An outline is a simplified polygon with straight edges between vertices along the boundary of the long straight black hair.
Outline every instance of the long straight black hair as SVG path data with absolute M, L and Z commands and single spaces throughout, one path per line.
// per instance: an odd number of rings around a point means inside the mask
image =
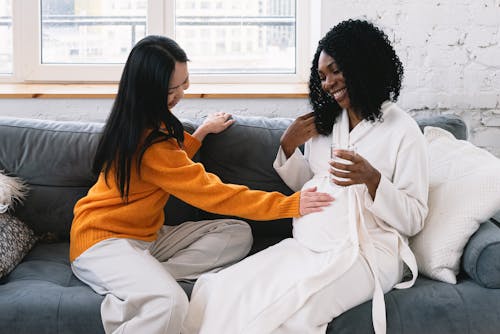
M 122 199 L 127 203 L 128 199 L 132 162 L 137 154 L 137 171 L 140 172 L 140 165 L 145 150 L 154 143 L 174 138 L 182 148 L 184 139 L 183 124 L 168 110 L 168 91 L 170 80 L 175 68 L 175 62 L 188 62 L 186 54 L 174 40 L 161 36 L 147 36 L 138 42 L 131 51 L 126 62 L 120 81 L 117 95 L 96 152 L 93 165 L 93 171 L 96 175 L 103 171 L 107 183 L 108 174 L 113 166 L 115 170 L 114 179 L 119 188 Z M 151 131 L 143 143 L 141 141 L 146 131 Z

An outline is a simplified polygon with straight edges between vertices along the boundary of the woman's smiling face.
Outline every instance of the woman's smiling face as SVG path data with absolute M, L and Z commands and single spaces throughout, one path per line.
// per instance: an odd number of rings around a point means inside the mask
M 327 93 L 333 98 L 334 98 L 341 108 L 348 110 L 351 106 L 348 92 L 346 87 L 345 80 L 343 73 L 339 70 L 334 58 L 329 55 L 324 51 L 321 51 L 318 61 L 318 74 L 321 81 L 322 89 Z

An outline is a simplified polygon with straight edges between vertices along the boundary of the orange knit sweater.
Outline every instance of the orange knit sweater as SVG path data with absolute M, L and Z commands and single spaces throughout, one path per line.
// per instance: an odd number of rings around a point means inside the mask
M 156 239 L 158 231 L 164 223 L 164 207 L 171 194 L 188 203 L 209 212 L 236 216 L 256 220 L 268 220 L 299 216 L 299 192 L 288 197 L 278 192 L 267 192 L 251 190 L 244 186 L 223 183 L 216 175 L 206 172 L 202 164 L 194 163 L 191 159 L 201 145 L 199 141 L 185 132 L 184 151 L 180 148 L 174 139 L 154 144 L 147 149 L 143 157 L 140 177 L 137 173 L 134 162 L 131 172 L 129 201 L 126 205 L 122 200 L 119 190 L 111 173 L 107 180 L 107 185 L 102 172 L 93 188 L 89 190 L 88 194 L 76 203 L 70 237 L 70 262 L 75 259 L 92 245 L 109 238 L 130 238 L 147 241 L 152 241 Z

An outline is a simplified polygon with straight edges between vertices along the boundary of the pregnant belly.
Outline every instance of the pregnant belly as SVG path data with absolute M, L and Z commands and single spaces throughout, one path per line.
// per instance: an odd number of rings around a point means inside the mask
M 328 176 L 324 177 L 316 177 L 307 182 L 302 188 L 305 189 L 313 187 L 317 187 L 317 191 L 330 193 L 336 200 L 328 206 L 323 208 L 322 212 L 311 213 L 293 220 L 293 237 L 302 244 L 311 250 L 319 252 L 330 251 L 336 249 L 343 249 L 347 243 L 351 243 L 351 236 L 354 226 L 351 226 L 349 220 L 349 207 L 348 188 L 345 188 L 330 184 Z

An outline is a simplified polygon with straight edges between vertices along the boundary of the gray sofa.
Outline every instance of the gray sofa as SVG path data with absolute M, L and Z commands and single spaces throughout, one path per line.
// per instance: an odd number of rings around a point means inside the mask
M 23 205 L 16 208 L 15 215 L 50 242 L 39 242 L 12 273 L 0 280 L 0 333 L 16 334 L 33 333 L 103 333 L 100 315 L 101 297 L 79 281 L 72 273 L 68 261 L 68 239 L 74 203 L 85 194 L 96 178 L 91 174 L 91 163 L 103 125 L 98 123 L 61 122 L 8 118 L 0 118 L 0 169 L 25 179 L 30 184 L 30 193 Z M 458 283 L 454 285 L 439 282 L 420 276 L 412 289 L 391 291 L 386 296 L 388 333 L 500 333 L 500 286 L 498 277 L 500 270 L 500 213 L 489 222 L 484 223 L 468 243 Z M 202 162 L 208 170 L 220 176 L 223 181 L 244 184 L 256 189 L 280 191 L 287 194 L 291 192 L 273 170 L 272 166 L 282 133 L 292 119 L 255 117 L 235 117 L 236 123 L 222 134 L 208 136 L 195 159 Z M 328 326 L 328 333 L 372 333 L 371 301 L 345 312 Z M 267 222 L 251 222 L 255 240 L 253 253 L 291 235 L 291 220 L 278 220 Z M 177 224 L 183 221 L 217 217 L 212 214 L 198 210 L 172 197 L 167 204 L 166 224 Z M 467 132 L 464 123 L 454 116 L 440 116 L 419 120 L 420 126 L 437 125 L 453 132 L 457 138 L 465 139 Z M 193 131 L 197 125 L 196 121 L 184 120 L 187 131 Z M 193 284 L 180 282 L 189 296 Z

